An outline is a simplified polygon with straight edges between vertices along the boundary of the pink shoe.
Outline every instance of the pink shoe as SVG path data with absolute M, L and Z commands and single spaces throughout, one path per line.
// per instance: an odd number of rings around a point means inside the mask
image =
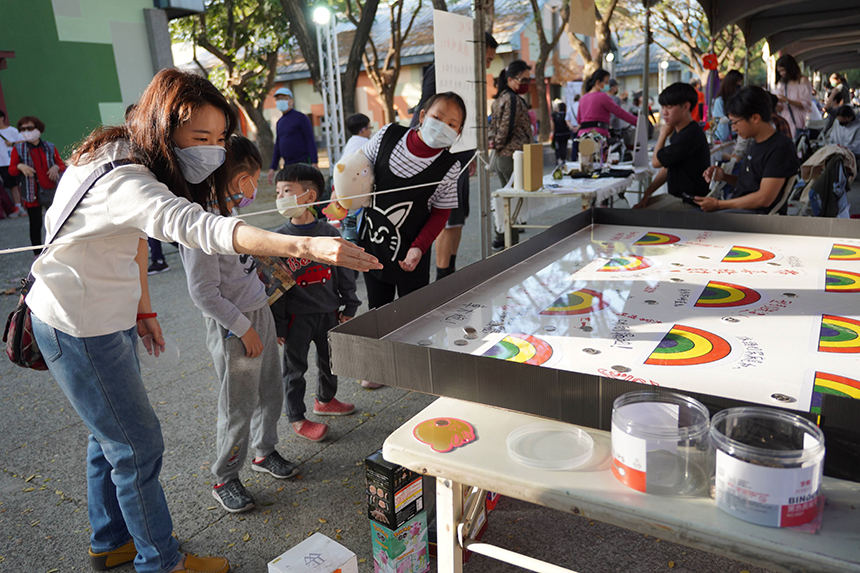
M 319 415 L 327 415 L 336 416 L 349 415 L 354 413 L 355 409 L 354 405 L 350 403 L 345 403 L 341 402 L 335 398 L 332 398 L 328 403 L 322 403 L 316 399 L 315 400 L 313 413 Z
M 304 420 L 298 430 L 294 426 L 293 429 L 298 435 L 314 442 L 318 442 L 324 439 L 327 435 L 329 430 L 329 426 L 325 424 L 313 422 L 308 420 Z
M 360 383 L 363 388 L 369 389 L 371 390 L 380 388 L 384 386 L 384 385 L 376 383 L 371 382 L 366 380 L 361 380 Z

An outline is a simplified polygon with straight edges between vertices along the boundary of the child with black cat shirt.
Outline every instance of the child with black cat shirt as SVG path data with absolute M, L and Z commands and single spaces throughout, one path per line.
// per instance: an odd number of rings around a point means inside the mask
M 420 126 L 414 130 L 392 123 L 381 128 L 361 150 L 374 166 L 375 190 L 371 203 L 364 211 L 357 244 L 379 259 L 384 268 L 364 273 L 370 309 L 374 309 L 393 301 L 396 295 L 402 297 L 430 283 L 430 246 L 445 226 L 450 210 L 458 206 L 457 181 L 461 166 L 459 161 L 447 151 L 461 134 L 466 118 L 466 107 L 461 97 L 453 92 L 438 93 L 429 99 L 420 113 Z M 379 193 L 385 190 L 416 186 L 420 187 L 389 193 Z
M 297 283 L 271 306 L 278 337 L 284 339 L 284 387 L 288 420 L 297 434 L 312 441 L 319 441 L 325 438 L 329 430 L 328 425 L 305 419 L 306 406 L 304 402 L 306 387 L 305 373 L 308 367 L 308 354 L 311 342 L 315 345 L 317 354 L 318 380 L 313 412 L 317 415 L 349 415 L 355 411 L 354 405 L 336 400 L 337 377 L 331 373 L 327 335 L 329 330 L 355 316 L 360 303 L 356 293 L 355 272 L 347 268 L 324 265 L 305 259 L 283 258 Z M 329 236 L 338 238 L 341 234 L 326 221 L 318 220 L 306 204 L 317 202 L 325 185 L 321 171 L 307 164 L 289 164 L 277 174 L 276 183 L 279 211 L 290 221 L 275 231 L 279 233 L 307 237 Z

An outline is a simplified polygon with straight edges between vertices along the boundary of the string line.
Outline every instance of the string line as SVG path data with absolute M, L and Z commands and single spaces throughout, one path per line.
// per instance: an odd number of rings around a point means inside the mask
M 61 246 L 94 241 L 100 241 L 138 235 L 138 233 L 130 233 L 121 235 L 115 235 L 108 237 L 96 237 L 79 239 L 72 241 L 55 241 L 49 245 L 46 244 L 22 247 L 10 248 L 0 250 L 0 255 L 4 255 L 37 250 L 41 250 L 49 246 Z M 408 190 L 434 185 L 439 185 L 445 181 L 443 180 L 426 184 L 407 186 L 381 191 L 377 191 L 365 194 L 349 197 L 349 199 L 361 198 Z M 237 216 L 244 221 L 245 219 L 267 214 L 278 213 L 279 209 L 272 209 Z M 329 204 L 337 200 L 336 198 L 302 205 L 306 207 Z M 457 179 L 465 171 L 478 155 L 476 152 L 457 174 Z

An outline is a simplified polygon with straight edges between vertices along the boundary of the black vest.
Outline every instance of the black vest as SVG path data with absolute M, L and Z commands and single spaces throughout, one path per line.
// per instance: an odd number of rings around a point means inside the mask
M 397 144 L 410 129 L 396 124 L 390 124 L 383 136 L 374 166 L 375 192 L 420 185 L 420 187 L 389 193 L 373 195 L 370 206 L 364 209 L 358 241 L 358 245 L 377 258 L 385 267 L 381 270 L 368 271 L 376 278 L 385 282 L 396 284 L 407 275 L 429 274 L 430 262 L 430 248 L 424 255 L 414 271 L 406 273 L 397 262 L 404 260 L 407 252 L 428 220 L 430 212 L 428 201 L 438 188 L 438 182 L 442 180 L 457 160 L 446 149 L 423 171 L 408 179 L 401 178 L 392 173 L 389 166 L 392 154 Z

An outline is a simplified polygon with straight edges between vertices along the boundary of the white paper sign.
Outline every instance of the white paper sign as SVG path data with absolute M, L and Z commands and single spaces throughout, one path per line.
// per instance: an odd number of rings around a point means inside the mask
M 466 105 L 467 119 L 459 142 L 451 148 L 452 153 L 477 148 L 476 117 L 477 104 L 475 90 L 474 24 L 472 18 L 437 10 L 434 15 L 435 72 L 437 93 L 454 92 L 462 97 Z

